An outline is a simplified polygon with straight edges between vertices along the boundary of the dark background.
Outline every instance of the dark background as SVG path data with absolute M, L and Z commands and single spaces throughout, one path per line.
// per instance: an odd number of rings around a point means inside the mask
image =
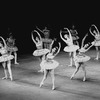
M 62 50 L 65 45 L 65 43 L 60 39 L 59 34 L 60 29 L 63 29 L 64 27 L 68 27 L 69 29 L 74 25 L 79 34 L 80 39 L 79 41 L 81 44 L 81 39 L 83 38 L 86 33 L 89 33 L 89 26 L 90 28 L 91 24 L 95 24 L 98 28 L 100 31 L 100 23 L 99 6 L 94 2 L 90 3 L 84 2 L 69 2 L 71 3 L 66 2 L 62 2 L 58 4 L 58 2 L 54 3 L 48 2 L 46 2 L 46 4 L 42 2 L 33 2 L 32 4 L 28 4 L 26 1 L 26 4 L 22 3 L 7 4 L 7 2 L 5 6 L 5 2 L 3 7 L 1 7 L 0 14 L 0 35 L 4 37 L 4 39 L 6 39 L 8 35 L 9 32 L 12 32 L 16 40 L 16 45 L 19 49 L 18 53 L 21 54 L 25 54 L 32 53 L 36 48 L 31 38 L 31 33 L 36 27 L 37 25 L 40 29 L 44 29 L 45 27 L 45 26 L 49 29 L 51 34 L 51 38 L 57 38 L 58 41 L 61 41 L 62 45 Z M 94 38 L 90 35 L 89 35 L 86 41 L 92 41 L 93 39 Z

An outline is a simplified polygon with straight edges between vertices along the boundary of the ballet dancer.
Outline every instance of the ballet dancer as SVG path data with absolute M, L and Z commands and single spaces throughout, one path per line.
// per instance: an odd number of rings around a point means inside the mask
M 79 45 L 78 39 L 79 39 L 78 33 L 76 29 L 75 31 L 75 26 L 73 25 L 71 30 L 70 28 L 71 36 L 72 34 L 73 44 L 78 45 Z
M 100 41 L 100 33 L 97 27 L 95 26 L 97 25 L 92 24 L 91 27 L 93 27 L 97 30 L 95 32 L 95 29 L 92 33 L 91 28 L 89 30 L 92 35 L 93 37 L 94 35 L 95 40 L 93 41 L 95 41 L 94 45 L 96 49 L 96 53 L 97 52 L 95 60 L 99 60 L 99 53 Z
M 73 64 L 73 58 L 74 52 L 76 55 L 75 51 L 76 52 L 77 49 L 78 51 L 79 47 L 78 45 L 74 45 L 73 42 L 72 36 L 71 33 L 68 28 L 63 28 L 66 29 L 69 34 L 65 34 L 63 39 L 62 35 L 62 31 L 60 31 L 60 35 L 61 39 L 69 46 L 66 46 L 64 49 L 65 52 L 69 52 L 70 54 L 70 65 L 67 66 L 72 66 Z
M 31 32 L 31 36 L 33 41 L 35 44 L 37 49 L 40 50 L 43 48 L 43 44 L 42 39 L 38 31 L 35 30 Z M 35 32 L 36 32 L 38 36 L 37 38 L 36 36 L 36 40 L 33 35 L 34 33 Z
M 14 62 L 15 64 L 19 64 L 17 60 L 17 53 L 18 49 L 15 45 L 15 40 L 12 35 L 12 33 L 10 33 L 8 38 L 6 39 L 8 50 L 11 54 L 14 53 Z
M 80 67 L 82 67 L 82 69 L 84 73 L 83 81 L 86 81 L 86 71 L 85 67 L 86 65 L 84 63 L 90 60 L 90 57 L 84 54 L 86 52 L 94 45 L 94 41 L 90 43 L 88 43 L 84 45 L 84 42 L 86 38 L 88 35 L 87 33 L 82 40 L 81 48 L 77 51 L 79 51 L 79 53 L 74 55 L 73 60 L 74 58 L 75 66 L 76 66 L 75 70 L 72 75 L 70 79 L 74 79 L 73 78 L 77 72 L 78 72 Z
M 44 81 L 45 81 L 47 77 L 49 72 L 50 72 L 51 78 L 52 78 L 52 82 L 53 86 L 52 84 L 52 90 L 56 89 L 55 88 L 55 83 L 54 85 L 55 78 L 54 73 L 55 67 L 56 69 L 59 65 L 59 63 L 55 60 L 53 60 L 56 55 L 57 57 L 57 55 L 60 51 L 61 45 L 59 42 L 59 47 L 56 47 L 52 48 L 50 52 L 45 55 L 44 60 L 43 59 L 41 63 L 40 64 L 40 65 L 44 71 L 44 75 L 42 80 L 40 84 L 40 88 L 44 83 Z
M 42 39 L 38 31 L 34 30 L 35 31 L 32 31 L 31 35 L 32 39 L 35 44 L 37 48 L 33 53 L 34 56 L 39 56 L 40 57 L 40 61 L 43 59 L 45 54 L 49 52 L 50 52 L 50 50 L 45 48 L 43 48 L 43 44 Z M 36 32 L 38 36 L 37 38 L 36 36 L 36 40 L 33 35 L 34 33 L 35 32 Z M 43 72 L 43 70 L 41 69 L 37 72 Z
M 48 28 L 46 26 L 45 29 L 41 30 L 37 27 L 38 31 L 39 30 L 42 34 L 43 32 L 44 38 L 42 38 L 42 40 L 44 48 L 50 49 L 50 44 L 51 44 L 53 40 L 51 39 L 50 38 L 50 30 L 46 29 Z
M 1 54 L 0 58 L 0 62 L 1 62 L 4 69 L 4 74 L 6 75 L 1 79 L 7 79 L 8 77 L 12 80 L 11 81 L 13 80 L 11 66 L 11 60 L 15 57 L 9 53 L 8 53 L 7 49 L 7 45 L 5 39 L 4 41 L 3 37 L 0 36 L 1 40 L 2 38 L 3 43 L 0 42 L 0 54 Z M 8 75 L 9 72 L 9 77 Z M 4 45 L 3 46 L 3 44 L 4 44 Z
M 48 53 L 47 51 L 48 55 L 47 56 L 52 54 L 50 53 L 52 49 L 52 46 L 55 40 L 54 39 L 50 45 L 50 48 Z M 46 54 L 46 52 L 42 57 L 41 63 L 43 61 L 44 61 Z M 44 71 L 43 67 L 39 66 L 41 67 L 41 70 L 38 72 L 43 72 Z

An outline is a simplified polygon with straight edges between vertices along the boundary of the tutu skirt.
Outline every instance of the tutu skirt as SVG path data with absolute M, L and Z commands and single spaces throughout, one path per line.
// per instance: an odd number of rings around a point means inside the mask
M 15 57 L 12 55 L 4 54 L 6 55 L 2 55 L 0 58 L 0 62 L 4 62 L 10 60 L 11 60 Z
M 2 49 L 2 51 L 0 48 L 0 53 L 3 54 L 7 53 L 7 50 L 6 49 Z
M 87 51 L 83 48 L 79 49 L 79 52 L 85 52 Z
M 100 46 L 100 39 L 98 42 L 97 40 L 94 44 L 94 46 Z
M 83 62 L 86 62 L 90 60 L 90 57 L 86 55 L 77 55 L 74 59 L 75 62 L 81 62 L 79 63 Z
M 47 56 L 48 59 L 53 59 L 54 57 L 50 52 Z
M 17 47 L 8 47 L 7 50 L 11 52 L 15 52 L 19 50 L 18 49 Z
M 35 50 L 33 53 L 34 56 L 41 56 L 46 54 L 51 50 L 47 49 L 42 49 L 38 50 Z
M 54 69 L 59 66 L 59 63 L 58 62 L 54 60 L 48 61 L 45 60 L 40 63 L 40 67 L 45 70 L 46 69 Z
M 79 49 L 79 46 L 77 45 L 73 45 L 69 46 L 66 46 L 64 49 L 65 52 L 73 52 Z

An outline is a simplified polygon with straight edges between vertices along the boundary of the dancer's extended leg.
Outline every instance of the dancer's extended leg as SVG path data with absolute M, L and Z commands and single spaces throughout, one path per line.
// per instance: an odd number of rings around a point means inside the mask
M 6 62 L 3 62 L 2 65 L 4 69 L 4 72 L 5 76 L 1 79 L 7 79 L 8 78 L 7 73 Z
M 15 59 L 14 57 L 15 63 L 15 64 L 19 64 L 17 61 L 17 52 L 14 52 L 14 55 Z
M 67 66 L 71 67 L 73 64 L 73 59 L 72 54 L 74 53 L 70 52 L 69 54 L 70 58 L 70 64 Z
M 52 80 L 52 85 L 53 83 L 52 88 L 53 91 L 55 88 L 55 83 L 54 85 L 55 78 L 54 74 L 54 70 L 53 68 L 50 72 Z
M 86 71 L 85 66 L 87 65 L 83 65 L 82 67 L 84 74 L 83 82 L 84 81 L 86 81 Z
M 11 67 L 11 63 L 10 59 L 7 63 L 8 71 L 10 76 L 11 82 L 13 80 Z
M 99 47 L 96 46 L 96 48 L 95 46 L 97 54 L 95 59 L 98 60 L 99 58 Z
M 70 79 L 74 79 L 73 78 L 77 72 L 78 72 L 81 65 L 80 63 L 75 62 L 76 69 L 75 70 Z
M 44 75 L 42 80 L 40 84 L 40 88 L 44 83 L 44 82 L 46 79 L 48 74 L 48 70 L 44 70 Z

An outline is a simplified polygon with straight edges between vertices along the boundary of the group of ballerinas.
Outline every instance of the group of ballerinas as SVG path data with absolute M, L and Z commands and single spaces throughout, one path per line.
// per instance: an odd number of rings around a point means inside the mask
M 12 33 L 10 33 L 8 38 L 5 40 L 1 35 L 0 37 L 1 41 L 0 42 L 0 54 L 1 54 L 0 58 L 0 62 L 1 62 L 4 69 L 4 72 L 5 76 L 1 79 L 5 79 L 10 78 L 12 82 L 13 79 L 11 67 L 11 60 L 14 59 L 14 64 L 19 64 L 17 61 L 17 53 L 18 49 L 15 45 L 15 39 L 12 38 L 14 37 L 10 34 Z M 14 52 L 14 56 L 13 54 Z
M 72 75 L 70 79 L 74 79 L 73 78 L 77 72 L 78 72 L 80 67 L 82 67 L 84 74 L 83 81 L 87 80 L 86 79 L 86 71 L 85 67 L 86 65 L 84 63 L 90 60 L 90 56 L 88 56 L 84 53 L 87 52 L 91 47 L 95 46 L 97 51 L 97 56 L 96 58 L 98 61 L 99 57 L 99 53 L 98 48 L 100 45 L 100 35 L 99 31 L 95 25 L 94 24 L 92 25 L 91 26 L 89 30 L 90 32 L 94 37 L 94 41 L 90 42 L 86 44 L 84 44 L 84 42 L 86 38 L 88 35 L 87 33 L 82 40 L 81 47 L 79 45 L 78 38 L 79 40 L 78 33 L 74 28 L 69 30 L 68 28 L 64 28 L 64 31 L 60 30 L 60 35 L 61 39 L 68 45 L 64 48 L 64 51 L 69 53 L 70 59 L 70 65 L 68 66 L 72 66 L 74 61 L 74 64 L 76 68 Z M 34 30 L 33 32 L 32 30 L 31 36 L 32 34 L 32 39 L 35 44 L 37 48 L 33 53 L 34 56 L 39 56 L 41 59 L 40 66 L 41 70 L 38 72 L 43 72 L 44 74 L 42 81 L 40 83 L 40 88 L 43 85 L 45 80 L 46 80 L 48 73 L 50 73 L 52 80 L 52 90 L 56 89 L 55 88 L 55 84 L 54 83 L 55 79 L 54 72 L 55 68 L 56 68 L 60 65 L 58 64 L 60 63 L 55 60 L 54 59 L 60 51 L 61 47 L 61 43 L 56 41 L 57 40 L 52 40 L 49 44 L 47 49 L 47 47 L 43 47 L 44 42 L 43 39 L 38 31 L 39 30 Z M 41 32 L 48 35 L 49 33 L 49 31 L 47 30 Z M 92 33 L 91 29 L 93 26 L 95 29 Z M 58 45 L 53 46 L 54 42 L 57 42 Z M 35 37 L 34 39 L 34 33 L 38 34 L 37 35 L 36 39 Z M 48 42 L 47 40 L 46 43 Z
M 100 59 L 99 58 L 99 49 L 98 49 L 100 45 L 100 34 L 98 29 L 93 23 L 89 29 L 90 34 L 93 36 L 94 36 L 94 41 L 90 42 L 86 44 L 83 44 L 86 42 L 84 42 L 88 34 L 86 34 L 82 40 L 81 46 L 79 46 L 79 41 L 78 43 L 79 36 L 78 38 L 78 33 L 75 29 L 74 31 L 74 26 L 73 29 L 64 28 L 62 32 L 62 30 L 60 30 L 60 35 L 61 39 L 65 42 L 67 46 L 65 48 L 64 46 L 64 51 L 69 53 L 70 59 L 70 65 L 68 66 L 72 66 L 74 61 L 74 64 L 76 68 L 72 75 L 70 79 L 74 79 L 73 78 L 77 72 L 78 72 L 80 67 L 82 67 L 84 74 L 83 81 L 87 80 L 86 79 L 86 72 L 85 65 L 84 63 L 90 60 L 90 57 L 85 54 L 91 47 L 95 46 L 96 48 L 97 53 L 96 60 Z M 40 59 L 40 68 L 39 72 L 43 72 L 44 75 L 42 81 L 40 82 L 40 86 L 41 88 L 48 75 L 48 73 L 50 73 L 52 80 L 52 90 L 56 89 L 55 88 L 55 79 L 54 70 L 59 66 L 59 62 L 53 59 L 59 54 L 61 47 L 61 43 L 56 41 L 58 40 L 56 39 L 50 39 L 50 31 L 46 29 L 48 28 L 46 26 L 44 30 L 41 30 L 38 28 L 31 33 L 32 39 L 35 44 L 37 49 L 33 52 L 34 57 L 35 56 L 38 56 Z M 17 53 L 18 49 L 15 45 L 15 38 L 14 40 L 11 34 L 6 40 L 2 37 L 0 35 L 0 39 L 3 41 L 0 41 L 0 54 L 1 54 L 0 58 L 0 62 L 1 62 L 4 69 L 4 72 L 5 76 L 1 79 L 7 79 L 9 77 L 12 81 L 13 79 L 11 67 L 11 60 L 14 59 L 14 63 L 17 64 L 18 64 L 17 59 Z M 41 37 L 40 32 L 45 35 L 43 36 L 45 37 Z M 92 28 L 96 29 L 92 31 Z M 14 54 L 14 55 L 12 54 L 13 52 Z M 7 71 L 8 69 L 8 73 Z M 9 76 L 8 74 L 9 72 Z M 54 45 L 55 44 L 57 45 Z

